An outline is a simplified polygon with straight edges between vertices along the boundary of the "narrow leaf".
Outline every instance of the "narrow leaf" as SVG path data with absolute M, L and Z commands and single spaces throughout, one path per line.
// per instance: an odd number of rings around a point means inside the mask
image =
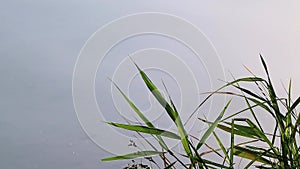
M 192 161 L 193 157 L 193 155 L 189 145 L 188 136 L 185 130 L 179 115 L 177 111 L 175 111 L 165 99 L 158 89 L 152 82 L 148 77 L 145 72 L 144 72 L 134 63 L 139 71 L 142 78 L 144 82 L 153 95 L 159 103 L 163 106 L 170 117 L 176 125 L 178 130 L 178 132 L 180 135 L 181 141 L 185 151 L 190 159 L 192 164 L 194 165 Z
M 137 152 L 124 155 L 111 157 L 107 158 L 101 159 L 102 162 L 112 161 L 119 160 L 134 159 L 136 158 L 145 157 L 157 155 L 161 154 L 164 152 L 152 151 L 141 151 Z
M 150 134 L 156 135 L 163 136 L 175 139 L 179 139 L 181 138 L 177 135 L 171 132 L 164 130 L 151 127 L 142 126 L 138 125 L 133 125 L 123 124 L 108 122 L 107 124 L 113 125 L 113 126 L 121 128 L 128 130 Z
M 244 158 L 251 159 L 249 160 L 253 160 L 266 164 L 270 164 L 272 163 L 268 160 L 262 157 L 261 156 L 262 152 L 259 152 L 255 151 L 245 148 L 237 146 L 237 147 L 234 148 L 234 155 Z
M 127 102 L 136 113 L 144 122 L 148 127 L 154 127 L 154 126 L 147 118 L 135 105 L 124 93 L 117 85 L 118 84 L 116 84 L 110 79 L 111 81 L 115 86 Z M 162 136 L 157 135 L 157 138 L 159 143 L 163 149 L 167 150 L 169 149 L 167 145 L 161 137 Z
M 218 125 L 221 120 L 223 116 L 231 101 L 231 99 L 226 105 L 218 117 L 214 122 L 204 134 L 198 144 L 196 149 L 199 150 L 201 147 L 203 145 L 210 135 Z
M 295 109 L 298 105 L 300 102 L 300 97 L 298 97 L 294 103 L 292 105 L 290 109 L 291 110 Z

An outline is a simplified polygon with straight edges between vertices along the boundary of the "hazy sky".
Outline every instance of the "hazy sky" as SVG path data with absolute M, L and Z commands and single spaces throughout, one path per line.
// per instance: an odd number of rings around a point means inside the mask
M 99 159 L 110 155 L 90 140 L 80 126 L 74 109 L 72 97 L 72 76 L 77 57 L 81 49 L 89 37 L 101 27 L 113 20 L 131 14 L 142 12 L 162 12 L 178 16 L 185 19 L 200 29 L 213 44 L 219 56 L 227 77 L 231 71 L 236 77 L 247 74 L 242 65 L 246 65 L 258 74 L 263 74 L 259 61 L 259 52 L 264 55 L 269 66 L 274 81 L 277 87 L 281 89 L 281 81 L 286 85 L 290 77 L 293 79 L 295 96 L 300 93 L 300 80 L 298 76 L 300 59 L 300 14 L 299 10 L 300 4 L 298 0 L 279 1 L 275 0 L 244 0 L 216 0 L 204 1 L 194 0 L 189 2 L 169 0 L 162 1 L 120 0 L 92 0 L 81 1 L 77 0 L 68 1 L 46 0 L 11 0 L 1 2 L 0 9 L 0 75 L 2 79 L 0 85 L 1 96 L 0 101 L 0 168 L 10 169 L 55 168 L 91 169 L 100 168 L 107 168 L 113 165 L 117 168 L 123 165 L 127 162 L 105 163 L 100 163 Z M 107 75 L 111 75 L 116 65 L 127 56 L 121 54 L 119 60 L 107 59 L 105 66 L 99 68 L 97 79 L 99 84 L 104 83 Z M 140 39 L 144 41 L 143 45 L 139 44 L 138 38 L 126 45 L 121 46 L 119 51 L 111 51 L 116 53 L 133 51 L 143 47 L 150 47 L 153 39 L 145 37 Z M 112 97 L 111 93 L 103 91 L 101 87 L 97 90 L 99 95 L 98 99 L 101 103 L 101 95 Z M 165 45 L 162 40 L 151 47 Z M 115 110 L 108 105 L 105 109 Z M 112 116 L 108 116 L 109 120 L 114 120 Z M 111 89 L 107 87 L 103 89 Z

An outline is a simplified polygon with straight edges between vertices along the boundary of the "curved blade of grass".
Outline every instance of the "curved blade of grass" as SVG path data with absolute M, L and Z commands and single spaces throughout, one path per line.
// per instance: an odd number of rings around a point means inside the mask
M 295 119 L 296 121 L 293 129 L 292 132 L 291 136 L 294 138 L 295 138 L 297 131 L 300 137 L 300 113 L 299 112 L 297 119 Z M 299 150 L 300 148 L 300 143 L 299 145 Z M 298 127 L 299 129 L 297 129 Z
M 300 101 L 300 97 L 298 97 L 295 102 L 294 102 L 290 108 L 292 110 L 293 110 L 299 105 Z
M 244 158 L 251 160 L 253 160 L 266 164 L 271 164 L 273 163 L 265 158 L 261 157 L 262 152 L 259 152 L 255 151 L 245 148 L 237 146 L 235 147 L 234 148 L 234 155 Z
M 140 152 L 131 153 L 123 155 L 117 156 L 101 159 L 102 162 L 112 161 L 119 160 L 134 159 L 144 157 L 146 157 L 158 155 L 163 153 L 164 152 L 154 151 L 138 151 Z
M 222 142 L 219 138 L 215 132 L 213 132 L 213 134 L 215 138 L 223 153 L 225 155 L 224 160 L 225 161 L 229 164 L 229 157 L 227 152 Z
M 275 113 L 277 123 L 278 123 L 281 134 L 283 134 L 285 131 L 284 121 L 284 117 L 281 113 L 279 109 L 279 107 L 277 101 L 277 97 L 271 81 L 267 66 L 261 54 L 260 53 L 260 58 L 264 68 L 267 75 L 268 81 L 267 90 L 268 88 L 269 96 L 270 98 L 272 103 L 272 107 Z M 281 145 L 283 146 L 282 152 L 283 150 L 283 155 L 287 155 L 286 154 L 287 149 L 286 151 L 285 145 Z M 285 160 L 284 158 L 284 163 L 287 164 L 286 158 Z
M 167 88 L 164 82 L 162 80 L 162 83 L 168 96 L 170 103 L 172 107 L 175 112 L 178 112 L 174 103 L 170 95 L 170 93 L 169 93 Z
M 180 136 L 181 137 L 181 141 L 185 151 L 190 159 L 192 164 L 193 164 L 192 158 L 193 160 L 193 155 L 189 145 L 188 136 L 185 130 L 179 115 L 178 112 L 173 109 L 165 99 L 158 89 L 152 82 L 148 77 L 145 72 L 144 72 L 138 67 L 136 63 L 134 63 L 137 68 L 138 69 L 143 80 L 147 87 L 151 92 L 156 99 L 165 109 L 168 114 L 172 120 L 176 125 Z
M 262 155 L 266 157 L 272 158 L 276 158 L 277 157 L 274 153 L 270 152 L 271 149 L 266 150 L 265 148 L 261 148 L 256 146 L 252 146 L 246 145 L 245 148 L 247 148 L 251 150 L 256 151 L 263 152 L 263 154 Z
M 223 109 L 217 118 L 208 129 L 204 134 L 198 144 L 196 148 L 198 151 L 201 147 L 205 142 L 214 130 L 217 127 L 223 116 L 231 101 L 232 100 L 230 100 Z
M 210 160 L 203 159 L 203 161 L 206 165 L 210 165 L 208 164 L 215 166 L 213 167 L 226 168 L 230 168 L 226 166 L 212 161 Z
M 249 134 L 248 133 L 241 130 L 238 130 L 234 128 L 234 131 L 233 131 L 235 135 L 237 135 L 249 138 L 257 139 L 257 137 Z M 218 124 L 217 128 L 218 128 L 226 132 L 231 133 L 232 129 L 233 128 L 220 124 Z M 200 120 L 209 124 L 212 124 L 212 122 L 207 121 L 203 119 L 197 118 Z M 232 123 L 227 122 L 224 123 L 232 125 L 230 124 Z
M 234 128 L 237 129 L 237 132 L 242 133 L 243 133 L 243 136 L 250 138 L 259 138 L 259 135 L 254 131 L 252 127 L 242 125 L 236 124 L 234 124 Z M 229 122 L 225 122 L 226 124 L 231 125 L 231 123 Z M 235 133 L 233 134 L 237 134 L 236 131 L 236 130 L 234 131 Z
M 260 82 L 264 82 L 266 81 L 262 78 L 258 77 L 246 77 L 244 78 L 240 78 L 233 81 L 227 83 L 223 86 L 219 88 L 213 92 L 212 92 L 198 105 L 189 117 L 185 123 L 186 124 L 194 115 L 203 104 L 212 96 L 216 93 L 225 88 L 239 82 L 257 82 L 262 81 Z
M 234 130 L 234 123 L 235 119 L 230 120 L 232 121 L 231 126 L 230 141 L 230 156 L 229 160 L 230 164 L 230 168 L 233 168 L 234 162 L 234 133 L 235 135 Z
M 181 138 L 177 135 L 171 132 L 164 130 L 151 127 L 142 126 L 138 125 L 118 124 L 120 123 L 107 122 L 107 124 L 109 124 L 119 128 L 122 128 L 128 130 L 150 134 L 156 135 L 163 136 L 170 138 L 176 139 L 180 139 Z
M 258 99 L 264 102 L 268 101 L 267 100 L 260 96 L 247 89 L 234 85 L 233 86 L 235 87 L 243 92 L 244 92 L 250 95 L 250 96 L 254 96 L 253 97 Z
M 271 110 L 269 108 L 266 104 L 268 102 L 261 102 L 256 99 L 247 97 L 247 99 L 254 103 L 260 107 L 264 109 L 268 112 L 274 117 L 275 117 Z
M 136 113 L 144 122 L 148 127 L 152 127 L 155 128 L 154 126 L 147 118 L 135 105 L 116 84 L 110 79 L 111 81 L 121 94 L 127 102 Z M 169 150 L 169 149 L 167 145 L 161 137 L 162 136 L 157 135 L 157 138 L 160 145 L 163 149 L 168 150 Z
M 248 107 L 246 108 L 245 108 L 239 111 L 228 116 L 224 118 L 222 118 L 224 119 L 220 121 L 222 122 L 226 120 L 230 119 L 242 113 L 247 111 L 248 109 L 249 111 L 249 107 Z M 252 105 L 251 108 L 254 108 L 260 105 L 256 104 L 254 105 Z
M 244 97 L 246 104 L 247 102 L 247 107 L 248 107 L 251 113 L 251 114 L 260 128 L 261 131 L 264 132 L 262 126 L 261 126 L 257 117 L 254 112 L 254 111 L 251 106 L 249 102 L 248 96 L 247 98 L 246 96 L 242 91 L 242 94 Z M 265 95 L 263 91 L 260 87 L 256 81 L 255 83 L 260 90 L 265 97 Z M 240 87 L 239 83 L 237 83 L 237 86 Z M 267 99 L 264 100 L 267 101 Z
M 130 106 L 136 113 L 145 123 L 146 125 L 150 127 L 154 127 L 154 126 L 144 115 L 135 105 L 125 94 L 118 86 L 116 83 L 115 83 L 110 79 L 111 81 L 121 94 L 123 97 L 127 102 Z
M 256 133 L 261 139 L 263 141 L 267 143 L 270 147 L 276 156 L 279 157 L 280 155 L 280 154 L 276 148 L 274 146 L 276 145 L 272 144 L 272 143 L 262 131 L 250 120 L 249 119 L 245 119 L 245 122 L 247 122 L 249 126 L 253 128 L 253 129 Z

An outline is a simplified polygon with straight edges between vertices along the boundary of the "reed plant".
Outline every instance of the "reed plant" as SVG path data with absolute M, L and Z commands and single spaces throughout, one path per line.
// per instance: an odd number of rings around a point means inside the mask
M 251 73 L 252 76 L 235 79 L 233 81 L 227 82 L 216 91 L 207 93 L 207 97 L 201 102 L 192 114 L 196 113 L 200 107 L 214 95 L 228 95 L 232 98 L 236 97 L 242 99 L 245 103 L 245 107 L 241 106 L 239 111 L 231 112 L 229 116 L 223 117 L 232 100 L 229 100 L 223 108 L 221 107 L 218 117 L 212 122 L 202 118 L 198 118 L 200 122 L 204 122 L 209 126 L 202 136 L 198 138 L 187 132 L 184 126 L 179 113 L 165 85 L 164 85 L 167 95 L 166 99 L 144 71 L 135 64 L 143 81 L 151 93 L 165 110 L 168 115 L 177 128 L 177 132 L 173 132 L 158 128 L 151 123 L 148 119 L 114 82 L 112 82 L 137 115 L 139 116 L 143 123 L 138 125 L 107 122 L 110 125 L 127 130 L 151 135 L 158 142 L 159 147 L 156 146 L 141 135 L 147 142 L 151 146 L 152 150 L 143 150 L 128 154 L 101 159 L 105 161 L 124 160 L 140 158 L 148 158 L 154 156 L 158 156 L 162 161 L 163 166 L 159 166 L 153 159 L 157 168 L 184 168 L 188 169 L 197 168 L 236 168 L 238 158 L 247 159 L 247 162 L 243 168 L 248 168 L 252 167 L 263 168 L 290 169 L 300 169 L 300 113 L 296 109 L 300 103 L 300 96 L 294 102 L 292 99 L 292 83 L 290 82 L 286 91 L 286 97 L 279 97 L 274 89 L 267 66 L 262 56 L 260 56 L 261 61 L 266 74 L 266 78 L 259 77 Z M 184 154 L 176 152 L 170 148 L 165 141 L 165 137 L 179 140 L 184 150 Z M 266 133 L 264 127 L 266 122 L 262 121 L 263 112 L 268 114 L 270 118 L 267 123 L 274 123 L 273 131 Z M 211 147 L 206 142 L 209 137 L 215 139 L 218 147 Z M 204 157 L 209 153 L 214 154 L 222 158 L 221 161 Z M 220 130 L 228 134 L 229 138 L 219 138 Z M 209 151 L 201 152 L 203 146 L 210 149 Z M 225 145 L 226 139 L 230 139 L 230 145 Z M 186 162 L 186 158 L 190 162 Z M 244 140 L 241 142 L 237 141 Z

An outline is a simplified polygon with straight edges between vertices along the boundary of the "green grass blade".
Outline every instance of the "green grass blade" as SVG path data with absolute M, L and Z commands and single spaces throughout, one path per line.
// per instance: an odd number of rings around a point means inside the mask
M 219 116 L 217 118 L 208 129 L 204 134 L 200 140 L 196 148 L 198 151 L 201 147 L 205 142 L 208 138 L 218 125 L 221 120 L 223 116 L 231 101 L 232 100 L 230 100 L 223 109 Z
M 266 100 L 262 97 L 258 95 L 247 89 L 237 86 L 234 85 L 234 87 L 235 87 L 243 92 L 244 92 L 255 98 L 256 98 L 264 102 L 268 101 Z
M 159 103 L 164 107 L 171 119 L 172 119 L 175 123 L 178 117 L 178 113 L 174 111 L 167 101 L 165 99 L 158 89 L 154 84 L 149 78 L 144 71 L 142 71 L 136 64 L 137 69 L 138 69 L 143 80 L 147 87 L 154 96 Z
M 231 128 L 230 141 L 231 139 L 230 144 L 230 159 L 229 157 L 230 164 L 230 168 L 233 168 L 234 162 L 234 133 L 235 135 L 234 130 L 234 123 L 235 119 L 232 119 Z
M 229 164 L 230 162 L 229 161 L 229 157 L 227 152 L 222 142 L 215 132 L 213 132 L 213 134 L 216 140 L 224 155 L 225 155 L 224 160 L 225 161 Z
M 291 98 L 292 92 L 291 94 L 292 86 L 292 82 L 290 78 L 288 89 L 288 93 L 287 91 L 288 97 L 288 104 L 287 102 L 288 107 L 291 107 L 291 102 L 292 102 Z
M 212 96 L 216 93 L 227 87 L 239 82 L 255 82 L 264 81 L 265 83 L 265 80 L 261 78 L 257 77 L 247 77 L 243 78 L 240 78 L 233 81 L 227 83 L 221 87 L 216 90 L 215 92 L 211 92 L 195 109 L 189 117 L 185 123 L 186 124 L 194 115 L 203 104 Z
M 262 152 L 255 151 L 242 147 L 237 146 L 235 147 L 234 148 L 234 155 L 244 158 L 251 160 L 260 162 L 266 164 L 270 164 L 273 163 L 265 158 L 261 157 Z
M 134 159 L 144 157 L 146 157 L 158 155 L 163 153 L 164 152 L 154 151 L 138 151 L 140 152 L 131 153 L 123 155 L 111 157 L 105 158 L 100 160 L 103 162 L 111 161 L 120 160 Z
M 262 131 L 250 120 L 248 119 L 244 120 L 247 122 L 249 126 L 253 128 L 253 129 L 260 138 L 260 139 L 268 144 L 274 153 L 277 157 L 281 155 L 280 154 L 277 149 L 276 149 L 274 144 L 272 144 L 272 143 Z
M 225 86 L 230 86 L 237 83 L 242 82 L 264 82 L 266 81 L 262 78 L 258 77 L 246 77 L 244 78 L 240 78 L 226 84 Z
M 298 97 L 294 103 L 292 105 L 290 109 L 293 110 L 299 105 L 300 101 L 300 97 Z
M 153 127 L 154 129 L 154 126 L 147 118 L 135 105 L 125 94 L 118 86 L 119 85 L 115 84 L 110 78 L 111 81 L 121 94 L 127 102 L 136 113 L 144 122 L 148 127 Z M 163 149 L 168 150 L 169 150 L 169 149 L 167 145 L 161 137 L 162 136 L 157 135 L 157 138 L 160 145 Z
M 256 99 L 247 97 L 247 99 L 254 103 L 268 112 L 274 117 L 275 117 L 271 110 L 269 108 L 266 104 L 268 102 L 261 102 Z
M 247 98 L 244 94 L 245 93 L 243 93 L 245 101 L 247 105 L 247 106 L 249 109 L 251 113 L 251 114 L 255 120 L 256 122 L 259 126 L 261 131 L 264 132 L 262 127 L 259 122 L 257 117 L 254 112 L 254 111 L 249 102 L 248 96 Z M 258 83 L 255 83 L 263 94 L 264 95 L 263 91 L 262 90 L 259 86 Z
M 119 124 L 119 123 L 108 122 L 106 123 L 116 127 L 121 128 L 128 130 L 144 133 L 156 135 L 162 136 L 174 139 L 180 139 L 180 138 L 177 134 L 164 130 L 151 127 L 142 126 L 138 125 Z
M 250 135 L 246 133 L 245 132 L 240 130 L 234 129 L 234 134 L 241 136 L 242 136 L 255 139 L 258 137 L 251 135 Z M 233 128 L 220 124 L 218 124 L 217 128 L 218 128 L 226 132 L 231 133 L 232 129 Z M 199 118 L 198 119 L 206 123 L 211 124 L 213 123 L 206 120 Z M 231 123 L 225 122 L 225 124 L 230 124 L 231 126 Z
M 272 158 L 277 158 L 277 156 L 269 150 L 271 150 L 272 149 L 267 149 L 255 146 L 251 146 L 247 145 L 244 147 L 247 148 L 251 150 L 256 151 L 263 152 L 263 154 L 261 154 L 265 157 Z
M 162 80 L 162 83 L 168 96 L 170 103 L 172 107 L 175 112 L 178 112 L 174 103 L 170 95 L 170 93 L 169 93 L 167 88 L 164 82 Z
M 260 53 L 260 58 L 264 68 L 267 75 L 268 77 L 269 75 L 269 74 L 267 66 L 264 60 L 264 59 Z
M 211 165 L 215 167 L 222 168 L 230 168 L 226 166 L 212 161 L 210 160 L 203 159 L 203 162 L 207 165 Z
M 176 125 L 178 130 L 178 132 L 181 138 L 181 141 L 185 151 L 190 159 L 192 163 L 193 155 L 189 145 L 188 136 L 185 130 L 179 115 L 177 111 L 175 111 L 165 99 L 158 89 L 152 82 L 148 77 L 144 71 L 143 71 L 135 64 L 140 73 L 141 76 L 148 89 L 149 89 L 158 102 L 164 107 L 169 116 Z
M 127 102 L 130 106 L 136 113 L 145 123 L 146 125 L 150 127 L 154 127 L 154 126 L 144 115 L 135 105 L 125 94 L 118 86 L 118 85 L 111 80 L 111 81 L 121 94 L 123 97 Z
M 243 136 L 250 138 L 259 138 L 259 135 L 255 132 L 257 131 L 254 131 L 252 127 L 242 125 L 236 124 L 234 124 L 234 128 L 238 130 L 234 130 L 235 133 L 233 134 L 237 134 L 236 131 L 239 133 L 242 133 Z M 227 122 L 225 123 L 231 125 L 231 123 Z
M 278 123 L 281 134 L 283 134 L 285 131 L 284 121 L 284 117 L 281 113 L 277 102 L 277 97 L 273 86 L 271 81 L 267 66 L 261 54 L 260 57 L 260 58 L 266 73 L 267 74 L 268 82 L 267 88 L 269 93 L 269 97 L 270 97 L 272 103 L 272 107 L 275 113 L 277 123 Z M 285 147 L 283 150 L 284 155 L 286 152 Z M 286 164 L 286 161 L 285 162 Z

